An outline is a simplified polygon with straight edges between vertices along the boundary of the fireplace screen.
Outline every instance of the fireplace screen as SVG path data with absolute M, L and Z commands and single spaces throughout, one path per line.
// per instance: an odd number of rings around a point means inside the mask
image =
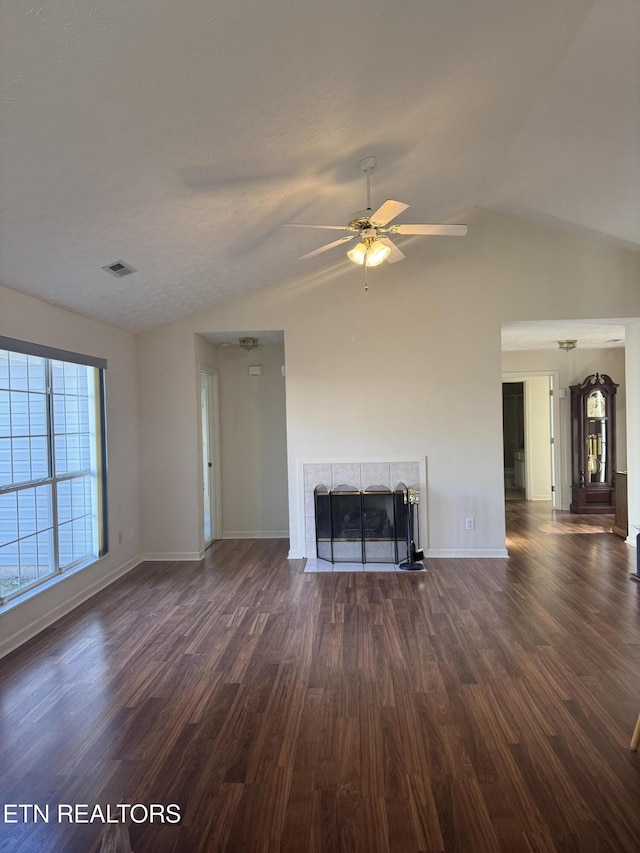
M 321 483 L 314 491 L 317 553 L 318 558 L 332 562 L 393 563 L 402 564 L 415 562 L 416 556 L 414 537 L 414 508 L 419 494 L 400 482 L 393 491 L 377 484 L 361 491 L 350 485 L 341 485 L 331 490 Z

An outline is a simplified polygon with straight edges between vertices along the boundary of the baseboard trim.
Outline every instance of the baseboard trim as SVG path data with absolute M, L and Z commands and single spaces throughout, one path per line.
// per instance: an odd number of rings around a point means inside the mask
M 142 555 L 141 560 L 145 562 L 169 562 L 192 561 L 199 561 L 204 559 L 205 551 L 198 552 L 148 552 Z
M 107 574 L 100 577 L 81 591 L 45 614 L 27 625 L 0 644 L 0 658 L 4 657 L 28 641 L 111 584 L 137 566 L 142 562 L 142 557 L 138 555 Z M 22 602 L 17 603 L 15 607 L 19 607 L 34 599 L 30 598 Z M 66 576 L 62 575 L 58 582 L 64 582 Z
M 289 539 L 289 530 L 286 531 L 227 531 L 223 532 L 222 537 L 223 540 L 237 539 Z
M 498 558 L 508 558 L 509 556 L 507 549 L 430 549 L 425 552 L 425 559 L 434 558 L 489 558 L 493 559 Z
M 307 555 L 302 550 L 298 549 L 291 549 L 288 554 L 288 560 L 295 560 L 304 559 Z

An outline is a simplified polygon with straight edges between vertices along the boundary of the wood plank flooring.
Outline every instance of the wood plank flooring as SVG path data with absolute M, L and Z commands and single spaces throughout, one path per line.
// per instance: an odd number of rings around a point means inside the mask
M 75 804 L 179 804 L 181 824 L 130 823 L 134 853 L 249 851 L 304 853 L 522 852 L 640 850 L 640 756 L 627 748 L 640 707 L 640 586 L 627 580 L 636 553 L 607 531 L 612 519 L 553 514 L 548 505 L 509 501 L 507 507 L 510 560 L 430 560 L 426 574 L 302 574 L 302 561 L 288 562 L 286 541 L 219 542 L 201 563 L 145 563 L 0 663 L 0 803 Z M 100 824 L 61 825 L 50 823 L 0 824 L 0 851 L 14 853 L 86 853 L 97 848 Z

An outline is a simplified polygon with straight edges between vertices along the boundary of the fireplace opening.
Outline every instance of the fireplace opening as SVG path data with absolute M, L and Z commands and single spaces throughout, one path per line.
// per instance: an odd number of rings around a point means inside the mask
M 317 557 L 330 562 L 396 563 L 402 568 L 424 568 L 419 562 L 423 555 L 416 547 L 417 533 L 417 517 L 415 509 L 420 497 L 417 490 L 410 489 L 402 482 L 393 490 L 381 485 L 373 485 L 361 491 L 345 483 L 331 490 L 323 484 L 316 486 L 314 493 Z

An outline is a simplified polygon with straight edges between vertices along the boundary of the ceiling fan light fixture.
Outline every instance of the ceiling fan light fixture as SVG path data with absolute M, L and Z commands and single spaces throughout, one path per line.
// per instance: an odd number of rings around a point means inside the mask
M 369 245 L 367 250 L 366 265 L 369 267 L 374 267 L 384 262 L 389 257 L 391 249 L 385 245 L 380 240 L 376 240 Z
M 356 264 L 371 267 L 377 266 L 384 262 L 390 255 L 390 247 L 378 240 L 369 239 L 365 242 L 359 243 L 347 253 L 348 258 Z
M 367 246 L 363 243 L 358 243 L 354 248 L 347 252 L 347 257 L 353 262 L 358 265 L 363 265 L 365 261 L 367 254 Z
M 390 225 L 392 221 L 408 208 L 408 204 L 389 198 L 373 212 L 371 205 L 370 178 L 376 163 L 376 157 L 366 157 L 357 164 L 365 174 L 367 183 L 367 208 L 354 213 L 346 226 L 293 223 L 286 223 L 290 227 L 301 227 L 352 232 L 345 236 L 324 245 L 301 256 L 301 259 L 313 258 L 347 241 L 357 238 L 361 241 L 346 254 L 354 264 L 369 267 L 377 266 L 387 260 L 392 263 L 402 260 L 406 257 L 390 238 L 389 234 L 397 234 L 439 236 L 464 236 L 467 232 L 467 225 L 446 223 Z

